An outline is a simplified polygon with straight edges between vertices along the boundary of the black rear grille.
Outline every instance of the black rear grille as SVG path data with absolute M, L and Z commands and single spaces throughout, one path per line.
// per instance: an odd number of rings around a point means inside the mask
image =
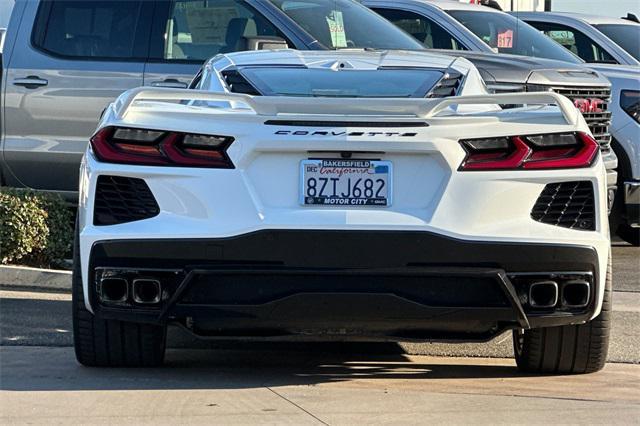
M 427 96 L 427 98 L 440 98 L 452 96 L 456 96 L 457 95 L 461 85 L 463 76 L 456 71 L 448 70 L 442 78 L 431 90 Z
M 94 225 L 100 226 L 120 224 L 154 217 L 158 215 L 160 211 L 159 207 L 153 195 L 144 180 L 135 178 L 102 175 L 98 177 L 96 191 L 94 213 Z
M 560 86 L 553 86 L 549 87 L 544 87 L 545 91 L 550 89 L 554 92 L 565 96 L 574 102 L 579 99 L 596 99 L 602 102 L 600 106 L 602 112 L 586 113 L 582 113 L 594 137 L 599 144 L 603 152 L 607 152 L 610 150 L 611 136 L 609 132 L 609 128 L 611 123 L 611 113 L 609 110 L 609 104 L 611 100 L 611 90 L 608 88 L 597 88 Z
M 229 88 L 230 92 L 235 93 L 246 94 L 256 96 L 262 95 L 241 75 L 239 71 L 235 70 L 228 70 L 226 71 L 222 71 L 222 77 L 224 78 L 225 82 Z
M 544 223 L 572 229 L 587 230 L 595 230 L 595 206 L 593 186 L 591 182 L 583 181 L 569 182 L 548 184 L 543 191 L 537 201 L 531 213 L 531 217 L 535 220 Z

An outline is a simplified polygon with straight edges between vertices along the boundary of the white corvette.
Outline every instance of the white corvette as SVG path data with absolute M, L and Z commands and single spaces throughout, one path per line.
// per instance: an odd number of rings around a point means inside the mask
M 176 324 L 204 339 L 329 339 L 485 341 L 511 329 L 519 368 L 534 372 L 581 373 L 602 369 L 608 348 L 611 284 L 605 172 L 597 147 L 581 115 L 567 98 L 551 93 L 487 95 L 476 69 L 467 61 L 421 52 L 304 52 L 286 51 L 227 54 L 208 61 L 192 90 L 138 88 L 125 93 L 107 109 L 82 162 L 74 278 L 74 330 L 76 354 L 82 364 L 94 366 L 148 366 L 162 363 L 167 324 Z M 500 109 L 504 104 L 527 107 Z

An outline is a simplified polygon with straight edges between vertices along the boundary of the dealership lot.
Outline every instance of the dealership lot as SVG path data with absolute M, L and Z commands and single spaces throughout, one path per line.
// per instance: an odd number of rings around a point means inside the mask
M 640 9 L 619 0 L 602 11 L 598 0 L 567 9 L 597 14 L 556 13 L 559 0 L 81 0 L 0 0 L 0 424 L 444 424 L 638 424 L 640 409 Z
M 442 421 L 487 423 L 491 414 L 491 423 L 600 422 L 628 424 L 640 415 L 640 302 L 640 249 L 614 242 L 614 274 L 615 302 L 610 362 L 603 372 L 584 376 L 534 377 L 518 373 L 512 360 L 511 340 L 507 335 L 485 344 L 402 344 L 404 350 L 394 344 L 354 344 L 317 343 L 311 344 L 238 343 L 196 344 L 178 330 L 171 331 L 166 369 L 86 369 L 76 363 L 71 346 L 70 298 L 68 294 L 32 293 L 8 289 L 0 291 L 1 327 L 0 410 L 2 423 L 81 423 L 91 416 L 91 421 L 98 423 L 204 423 L 212 421 L 228 423 L 252 423 L 341 424 L 355 422 L 420 422 L 427 416 L 435 422 Z

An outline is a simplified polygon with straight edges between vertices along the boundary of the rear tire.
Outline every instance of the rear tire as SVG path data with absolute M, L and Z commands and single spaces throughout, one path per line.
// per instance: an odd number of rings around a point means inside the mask
M 612 277 L 611 256 L 609 256 L 603 304 L 601 313 L 590 322 L 580 325 L 542 328 L 530 330 L 514 330 L 513 337 L 515 358 L 519 369 L 526 372 L 554 374 L 581 374 L 597 372 L 605 366 L 608 352 L 611 323 L 611 307 Z
M 73 327 L 75 352 L 78 362 L 86 366 L 97 367 L 155 367 L 163 364 L 166 342 L 166 326 L 159 326 L 126 322 L 115 320 L 105 320 L 97 319 L 91 312 L 86 309 L 82 282 L 79 249 L 78 226 L 76 221 L 73 262 L 72 292 Z

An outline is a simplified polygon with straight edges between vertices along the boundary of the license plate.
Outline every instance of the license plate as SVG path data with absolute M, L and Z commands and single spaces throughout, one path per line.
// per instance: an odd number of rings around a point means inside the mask
M 390 206 L 392 201 L 392 163 L 388 161 L 343 159 L 315 159 L 313 160 L 302 160 L 301 168 L 300 203 L 304 205 L 325 206 L 376 206 L 383 207 Z

